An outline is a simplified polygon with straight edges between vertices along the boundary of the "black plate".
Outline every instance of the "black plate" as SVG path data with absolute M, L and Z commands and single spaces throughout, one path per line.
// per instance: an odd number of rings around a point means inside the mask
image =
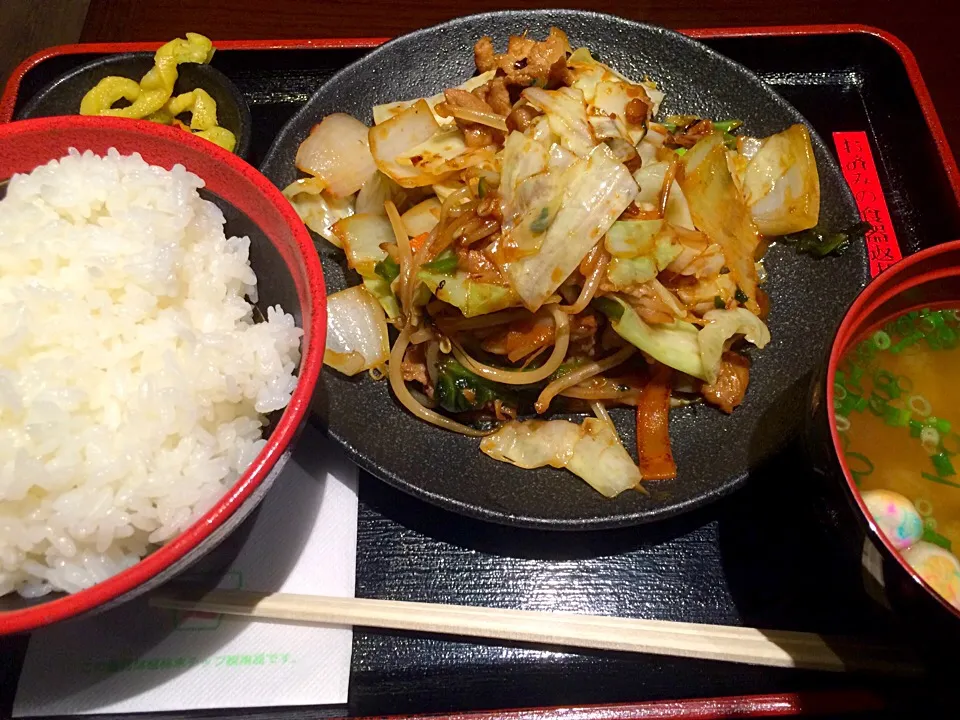
M 866 254 L 861 251 L 818 261 L 776 245 L 768 254 L 771 344 L 756 356 L 746 402 L 730 417 L 703 405 L 673 411 L 670 431 L 680 474 L 676 480 L 648 484 L 650 494 L 625 493 L 613 500 L 605 499 L 572 474 L 548 468 L 528 471 L 497 462 L 481 454 L 476 440 L 455 435 L 417 421 L 395 402 L 386 384 L 363 377 L 349 379 L 329 370 L 322 374 L 314 404 L 319 421 L 359 465 L 401 489 L 456 512 L 511 525 L 557 529 L 598 529 L 642 523 L 687 511 L 726 494 L 742 484 L 752 468 L 772 459 L 802 431 L 803 394 L 811 371 L 845 308 L 868 278 Z M 805 119 L 750 71 L 701 44 L 671 31 L 590 12 L 553 10 L 497 12 L 463 18 L 392 40 L 347 68 L 325 83 L 280 132 L 260 169 L 281 188 L 298 177 L 293 162 L 298 145 L 323 116 L 340 110 L 372 123 L 371 108 L 377 103 L 431 95 L 474 74 L 472 46 L 479 37 L 490 34 L 501 48 L 509 35 L 526 30 L 542 38 L 553 24 L 567 32 L 573 46 L 585 45 L 615 69 L 635 78 L 650 76 L 668 93 L 660 114 L 689 113 L 710 117 L 743 119 L 746 133 L 763 137 Z M 857 220 L 856 206 L 833 158 L 822 139 L 813 136 L 822 188 L 821 222 L 837 229 Z M 346 269 L 342 253 L 322 240 L 317 241 L 330 293 L 356 283 L 358 278 Z M 628 450 L 635 445 L 633 413 L 623 410 L 612 413 Z

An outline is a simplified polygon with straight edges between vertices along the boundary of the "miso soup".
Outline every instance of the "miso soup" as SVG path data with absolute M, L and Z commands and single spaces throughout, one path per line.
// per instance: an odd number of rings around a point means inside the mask
M 960 551 L 960 347 L 960 312 L 924 309 L 899 316 L 854 343 L 843 358 L 835 377 L 835 420 L 848 468 L 877 526 L 921 577 L 950 603 L 960 609 L 960 566 L 955 553 Z

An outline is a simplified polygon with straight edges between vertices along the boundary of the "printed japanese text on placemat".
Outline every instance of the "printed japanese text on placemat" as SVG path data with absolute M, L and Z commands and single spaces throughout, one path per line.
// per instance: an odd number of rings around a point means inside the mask
M 862 219 L 870 223 L 873 229 L 866 234 L 866 240 L 871 277 L 875 277 L 902 258 L 900 249 L 880 183 L 876 165 L 865 131 L 850 132 L 834 132 L 833 136 L 843 174 L 852 191 Z

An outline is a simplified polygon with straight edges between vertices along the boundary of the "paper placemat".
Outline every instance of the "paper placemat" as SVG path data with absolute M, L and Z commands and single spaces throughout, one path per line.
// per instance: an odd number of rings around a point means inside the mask
M 142 597 L 96 616 L 39 630 L 30 639 L 13 710 L 14 717 L 79 714 L 194 710 L 216 708 L 341 704 L 347 701 L 352 639 L 352 630 L 265 622 L 251 622 L 214 615 L 193 616 L 150 608 Z M 313 428 L 307 427 L 293 457 L 267 495 L 252 523 L 245 523 L 235 532 L 246 535 L 227 571 L 219 570 L 219 587 L 352 597 L 354 593 L 357 528 L 357 468 Z M 206 572 L 204 560 L 186 575 Z

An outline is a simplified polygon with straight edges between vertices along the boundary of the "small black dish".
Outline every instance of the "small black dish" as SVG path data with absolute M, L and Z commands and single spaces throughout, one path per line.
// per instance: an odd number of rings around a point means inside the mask
M 20 110 L 15 119 L 19 120 L 32 118 L 78 114 L 81 102 L 85 94 L 104 78 L 110 76 L 128 77 L 137 81 L 154 66 L 153 53 L 142 52 L 127 54 L 106 56 L 81 65 L 56 79 L 41 90 Z M 249 152 L 252 122 L 248 104 L 233 82 L 219 71 L 207 64 L 184 63 L 178 66 L 179 77 L 174 86 L 174 95 L 190 91 L 198 87 L 207 91 L 217 104 L 217 118 L 220 125 L 234 133 L 237 143 L 234 153 L 245 160 Z

